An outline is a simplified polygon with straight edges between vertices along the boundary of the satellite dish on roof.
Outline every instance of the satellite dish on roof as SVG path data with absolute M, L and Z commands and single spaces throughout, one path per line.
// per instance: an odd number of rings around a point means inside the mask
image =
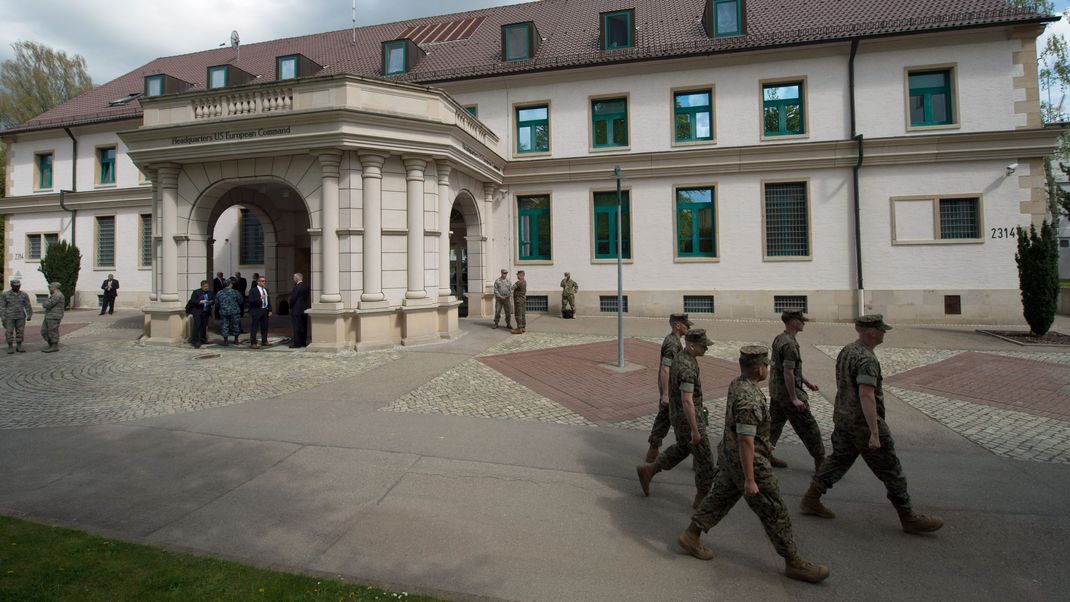
M 230 37 L 230 41 L 231 47 L 235 50 L 236 54 L 236 59 L 240 57 L 240 47 L 239 49 L 240 41 L 239 35 L 236 30 L 232 30 Z

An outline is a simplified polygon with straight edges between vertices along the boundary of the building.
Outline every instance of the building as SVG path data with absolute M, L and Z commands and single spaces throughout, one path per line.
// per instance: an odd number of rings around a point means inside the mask
M 144 308 L 148 342 L 179 342 L 188 292 L 217 270 L 266 271 L 272 291 L 284 293 L 293 270 L 311 275 L 313 348 L 364 349 L 454 336 L 460 316 L 492 313 L 491 287 L 500 267 L 528 272 L 530 308 L 557 311 L 563 271 L 580 282 L 579 314 L 616 311 L 616 248 L 622 248 L 626 311 L 631 315 L 661 316 L 680 310 L 733 318 L 772 317 L 785 308 L 804 308 L 817 319 L 838 320 L 877 311 L 894 321 L 1017 322 L 1021 314 L 1011 231 L 1045 216 L 1043 161 L 1061 131 L 1041 124 L 1035 40 L 1051 17 L 1016 8 L 1002 0 L 799 0 L 787 11 L 773 0 L 546 0 L 536 2 L 220 49 L 155 60 L 3 134 L 9 151 L 5 272 L 28 275 L 27 289 L 44 290 L 35 262 L 50 241 L 73 238 L 86 253 L 77 303 L 95 305 L 99 281 L 111 271 L 123 282 L 118 305 Z M 614 171 L 623 170 L 620 220 Z

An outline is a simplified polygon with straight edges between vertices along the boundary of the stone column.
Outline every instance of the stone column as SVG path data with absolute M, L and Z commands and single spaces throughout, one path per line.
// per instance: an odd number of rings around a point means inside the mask
M 496 276 L 501 267 L 496 265 L 492 265 L 491 256 L 491 250 L 494 244 L 493 233 L 493 206 L 495 194 L 498 187 L 497 184 L 490 182 L 484 182 L 484 207 L 483 218 L 484 233 L 486 240 L 484 247 L 483 284 L 488 293 L 493 283 Z
M 335 149 L 316 151 L 321 171 L 321 271 L 322 272 L 320 303 L 342 303 L 339 284 L 339 240 L 337 231 L 339 224 L 339 168 L 342 152 Z
M 179 295 L 178 248 L 175 238 L 177 231 L 177 180 L 181 167 L 176 164 L 161 164 L 157 170 L 161 195 L 161 228 L 162 242 L 161 251 L 162 259 L 160 268 L 162 276 L 162 293 L 159 297 L 162 302 L 177 302 L 181 300 Z
M 406 169 L 407 195 L 407 289 L 405 296 L 406 300 L 426 299 L 427 295 L 424 285 L 424 171 L 427 165 L 427 160 L 418 157 L 406 156 L 402 158 Z
M 449 280 L 450 268 L 450 219 L 452 204 L 450 196 L 449 179 L 451 168 L 447 161 L 440 160 L 436 162 L 439 208 L 439 227 L 440 233 L 439 242 L 438 295 L 443 301 L 451 296 L 451 284 Z
M 359 306 L 364 307 L 369 304 L 385 302 L 385 296 L 382 291 L 382 216 L 381 211 L 382 169 L 386 156 L 361 152 L 359 156 L 362 166 L 362 221 L 363 225 L 362 246 L 362 265 L 363 289 Z
M 159 201 L 160 190 L 157 172 L 154 167 L 145 167 L 142 171 L 151 181 L 151 219 L 149 231 L 142 234 L 149 238 L 152 262 L 151 269 L 151 284 L 149 300 L 155 302 L 159 300 L 159 287 L 158 276 L 160 272 L 158 249 L 156 242 L 156 235 L 159 227 L 158 223 L 160 218 Z

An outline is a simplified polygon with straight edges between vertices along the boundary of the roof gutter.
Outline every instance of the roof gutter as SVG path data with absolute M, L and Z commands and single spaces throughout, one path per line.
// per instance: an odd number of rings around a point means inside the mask
M 72 175 L 71 186 L 70 190 L 62 189 L 59 192 L 59 202 L 62 209 L 71 213 L 71 244 L 76 246 L 76 226 L 77 210 L 67 208 L 65 204 L 65 192 L 77 192 L 77 175 L 78 141 L 71 131 L 70 127 L 63 127 L 64 130 L 72 142 Z
M 856 38 L 852 40 L 848 67 L 849 83 L 849 97 L 851 136 L 857 143 L 857 160 L 853 168 L 853 187 L 855 262 L 857 289 L 857 303 L 858 315 L 865 314 L 865 299 L 862 254 L 860 203 L 860 173 L 864 160 L 864 136 L 857 131 L 855 63 L 860 40 Z

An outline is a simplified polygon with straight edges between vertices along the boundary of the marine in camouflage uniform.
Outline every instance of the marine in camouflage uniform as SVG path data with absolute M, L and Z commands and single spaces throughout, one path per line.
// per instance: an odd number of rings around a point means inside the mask
M 669 319 L 671 331 L 664 339 L 660 349 L 658 376 L 658 388 L 659 392 L 658 411 L 655 417 L 648 440 L 649 447 L 645 459 L 647 463 L 655 462 L 664 437 L 668 434 L 671 424 L 669 417 L 669 392 L 668 388 L 669 370 L 675 357 L 682 349 L 681 338 L 692 325 L 687 314 L 672 314 Z
M 815 472 L 823 460 L 825 451 L 819 426 L 811 411 L 806 387 L 817 392 L 818 387 L 806 379 L 802 371 L 802 358 L 795 334 L 802 331 L 808 319 L 802 311 L 787 311 L 781 317 L 787 329 L 775 338 L 771 346 L 772 365 L 769 382 L 771 421 L 770 444 L 775 448 L 786 422 L 790 422 L 793 428 L 814 460 Z M 785 467 L 786 463 L 771 455 L 771 464 L 775 467 Z M 786 371 L 790 371 L 793 378 L 793 386 L 788 385 Z
M 49 346 L 41 351 L 49 353 L 58 351 L 59 336 L 59 326 L 64 314 L 65 299 L 58 282 L 54 282 L 49 285 L 50 296 L 41 304 L 45 311 L 41 332 L 42 337 Z
M 694 458 L 696 494 L 692 506 L 696 508 L 709 491 L 717 472 L 707 434 L 703 411 L 703 400 L 699 366 L 696 358 L 703 355 L 712 342 L 707 338 L 705 329 L 690 329 L 685 335 L 685 348 L 673 358 L 669 376 L 669 415 L 676 439 L 675 443 L 657 456 L 655 462 L 637 466 L 637 472 L 644 495 L 649 495 L 649 484 L 654 475 L 663 470 L 670 470 L 691 454 Z
M 505 315 L 506 327 L 511 329 L 511 317 L 512 309 L 510 299 L 512 288 L 512 283 L 507 279 L 508 270 L 502 269 L 500 277 L 493 282 L 493 292 L 495 299 L 495 306 L 494 323 L 493 328 L 498 328 L 501 314 L 504 309 Z
M 512 286 L 512 290 L 514 309 L 514 315 L 516 322 L 516 328 L 512 331 L 514 335 L 526 332 L 526 298 L 527 284 L 524 270 L 518 270 L 517 275 L 518 281 Z
M 235 283 L 231 278 L 224 289 L 220 290 L 216 297 L 216 305 L 221 323 L 221 330 L 223 338 L 223 345 L 228 345 L 229 336 L 234 336 L 234 344 L 238 344 L 238 337 L 241 331 L 241 311 L 244 300 L 242 294 L 233 288 Z
M 757 384 L 768 376 L 768 349 L 758 346 L 747 346 L 740 349 L 741 375 L 731 382 L 728 393 L 723 436 L 719 448 L 719 470 L 711 492 L 703 501 L 688 528 L 678 538 L 679 544 L 692 555 L 705 560 L 712 559 L 713 553 L 700 544 L 700 532 L 706 532 L 721 521 L 742 496 L 762 524 L 777 553 L 785 559 L 785 574 L 792 578 L 816 583 L 829 575 L 827 567 L 810 563 L 799 557 L 792 531 L 790 518 L 779 492 L 778 483 L 769 460 L 771 453 L 771 415 L 765 396 Z
M 4 292 L 0 300 L 0 313 L 5 331 L 5 337 L 8 348 L 8 353 L 23 352 L 22 346 L 26 321 L 32 317 L 33 310 L 31 301 L 28 294 L 20 290 L 22 281 L 13 278 L 10 282 L 12 289 Z
M 573 313 L 572 317 L 574 318 L 575 310 L 575 296 L 579 288 L 577 283 L 571 279 L 570 272 L 565 272 L 564 277 L 560 283 L 562 290 L 562 313 L 563 317 L 566 309 L 570 309 Z
M 885 332 L 892 329 L 879 314 L 860 316 L 855 323 L 860 338 L 841 350 L 836 359 L 837 392 L 834 410 L 834 429 L 831 439 L 833 449 L 814 476 L 810 487 L 802 499 L 801 512 L 832 519 L 834 514 L 821 503 L 820 497 L 843 477 L 859 456 L 885 485 L 888 497 L 898 512 L 904 531 L 911 533 L 933 532 L 943 525 L 942 519 L 913 513 L 905 476 L 895 450 L 893 437 L 885 420 L 881 365 L 873 350 L 883 342 Z

